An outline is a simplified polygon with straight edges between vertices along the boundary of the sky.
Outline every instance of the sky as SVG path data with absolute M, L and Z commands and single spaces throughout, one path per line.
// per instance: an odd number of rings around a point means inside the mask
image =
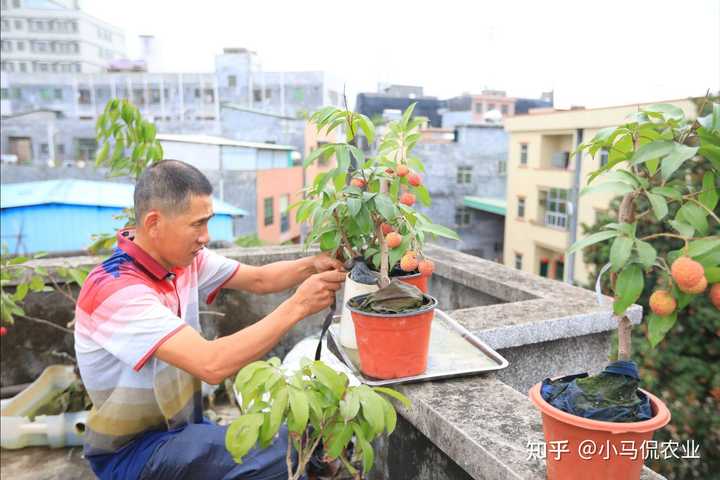
M 565 108 L 574 105 L 593 107 L 656 101 L 704 95 L 707 90 L 720 91 L 720 0 L 495 0 L 444 0 L 440 2 L 400 0 L 364 0 L 357 2 L 322 0 L 119 0 L 82 0 L 82 9 L 125 30 L 128 56 L 140 57 L 139 34 L 154 35 L 158 60 L 153 71 L 212 72 L 215 57 L 225 47 L 244 47 L 256 51 L 265 71 L 323 70 L 344 81 L 350 100 L 359 92 L 376 92 L 378 82 L 424 86 L 425 94 L 446 98 L 466 92 L 477 93 L 486 88 L 504 90 L 511 96 L 536 98 L 544 91 L 554 90 L 556 107 Z

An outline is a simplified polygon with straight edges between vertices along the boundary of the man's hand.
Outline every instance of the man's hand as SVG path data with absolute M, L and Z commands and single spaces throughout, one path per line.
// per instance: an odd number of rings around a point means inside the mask
M 330 306 L 335 297 L 336 291 L 340 289 L 345 279 L 346 275 L 345 271 L 328 270 L 321 273 L 314 274 L 301 283 L 297 290 L 290 300 L 298 306 L 303 313 L 303 317 L 319 312 Z
M 336 259 L 331 257 L 327 251 L 312 257 L 312 264 L 315 270 L 315 273 L 321 273 L 327 271 L 333 270 L 337 271 L 344 272 L 344 267 L 342 262 Z

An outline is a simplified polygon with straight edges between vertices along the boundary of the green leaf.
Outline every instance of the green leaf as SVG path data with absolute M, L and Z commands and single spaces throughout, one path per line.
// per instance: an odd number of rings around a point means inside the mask
M 304 392 L 292 387 L 288 387 L 290 409 L 292 413 L 292 417 L 288 417 L 288 427 L 291 432 L 300 433 L 304 432 L 309 418 L 309 405 L 307 397 Z
M 676 215 L 676 220 L 684 222 L 692 226 L 701 235 L 705 235 L 708 230 L 708 223 L 706 217 L 706 211 L 696 204 L 690 203 L 685 203 L 678 211 Z
M 13 299 L 17 302 L 22 302 L 26 296 L 29 290 L 28 285 L 29 284 L 24 283 L 20 283 L 17 287 L 15 294 L 13 295 Z
M 648 107 L 643 108 L 641 112 L 650 113 L 657 113 L 662 114 L 663 118 L 670 119 L 680 120 L 684 118 L 684 113 L 682 109 L 674 105 L 668 104 L 655 104 Z
M 655 216 L 658 221 L 662 220 L 666 216 L 668 212 L 668 208 L 666 200 L 660 195 L 652 193 L 646 192 L 645 194 L 650 202 Z
M 689 242 L 688 247 L 688 255 L 693 258 L 701 256 L 710 251 L 716 248 L 720 248 L 720 237 L 715 238 L 696 240 Z
M 705 267 L 705 277 L 709 284 L 720 283 L 720 267 Z
M 674 147 L 674 142 L 670 141 L 655 141 L 641 146 L 636 150 L 631 159 L 631 163 L 638 164 L 662 157 L 670 153 Z
M 576 242 L 568 249 L 567 253 L 568 255 L 583 249 L 589 246 L 614 237 L 618 236 L 618 231 L 612 231 L 606 230 L 604 231 L 598 232 L 588 236 Z
M 348 198 L 347 201 L 348 210 L 353 217 L 357 215 L 362 207 L 362 203 L 360 199 L 358 198 Z
M 714 174 L 711 172 L 706 172 L 703 177 L 702 188 L 702 192 L 699 194 L 698 199 L 708 210 L 713 211 L 718 203 L 718 189 Z
M 644 287 L 644 278 L 642 269 L 636 264 L 630 264 L 618 274 L 615 291 L 617 297 L 613 305 L 613 310 L 615 315 L 623 315 L 627 308 L 637 301 Z
M 649 268 L 653 266 L 657 257 L 657 253 L 654 247 L 650 243 L 637 239 L 635 241 L 635 247 L 638 254 L 639 259 L 645 268 Z
M 326 386 L 338 399 L 342 398 L 344 392 L 348 381 L 347 377 L 343 374 L 336 372 L 321 362 L 316 360 L 310 367 L 312 372 L 322 384 Z
M 710 161 L 716 170 L 720 170 L 720 146 L 716 145 L 704 144 L 699 147 L 698 154 Z
M 367 387 L 360 387 L 357 390 L 362 408 L 363 417 L 367 420 L 375 435 L 376 435 L 382 432 L 384 428 L 384 420 L 383 399 Z
M 383 399 L 384 416 L 385 426 L 385 432 L 389 435 L 393 432 L 396 426 L 397 420 L 397 415 L 393 405 L 385 399 Z
M 339 236 L 337 230 L 333 229 L 325 232 L 320 236 L 320 247 L 322 251 L 329 251 L 335 249 L 339 244 Z
M 106 160 L 109 152 L 109 148 L 110 146 L 109 142 L 105 142 L 96 155 L 96 159 L 95 163 L 97 167 L 103 164 Z
M 661 169 L 663 179 L 667 181 L 672 175 L 684 162 L 693 157 L 694 157 L 698 150 L 698 147 L 689 147 L 679 143 L 674 142 L 672 151 L 662 160 Z
M 417 230 L 434 234 L 443 237 L 450 239 L 459 240 L 460 238 L 456 232 L 444 226 L 436 224 L 428 223 L 417 224 Z
M 652 347 L 655 348 L 664 338 L 666 334 L 675 324 L 677 317 L 677 313 L 675 312 L 667 316 L 662 317 L 654 314 L 654 313 L 649 314 L 647 318 L 648 324 L 648 339 Z
M 257 413 L 244 415 L 233 421 L 227 429 L 225 439 L 225 447 L 232 456 L 236 463 L 242 463 L 242 458 L 254 447 L 257 442 L 259 431 L 264 419 L 262 414 Z
M 379 213 L 387 220 L 393 220 L 396 216 L 396 209 L 394 205 L 390 199 L 386 194 L 379 194 L 374 198 L 375 205 Z
M 375 134 L 375 127 L 371 120 L 366 116 L 362 114 L 357 114 L 359 118 L 360 122 L 360 126 L 363 132 L 367 138 L 370 145 L 374 142 Z
M 426 206 L 431 206 L 431 198 L 429 193 L 425 185 L 418 186 L 413 189 L 421 203 Z
M 36 292 L 40 291 L 44 288 L 45 284 L 43 278 L 37 275 L 33 275 L 31 279 L 29 286 L 31 290 Z
M 694 233 L 694 228 L 691 226 L 681 221 L 669 220 L 668 223 L 679 233 L 683 236 L 688 237 L 692 237 Z
M 581 190 L 580 195 L 585 195 L 593 193 L 611 193 L 617 195 L 623 195 L 630 192 L 634 191 L 634 188 L 626 183 L 615 181 L 617 182 L 607 182 L 592 186 L 585 187 Z
M 411 404 L 410 400 L 404 395 L 397 391 L 386 387 L 373 387 L 373 391 L 386 395 L 395 399 L 401 402 L 405 408 L 410 408 Z
M 328 440 L 325 444 L 327 456 L 332 459 L 339 457 L 350 441 L 353 433 L 353 429 L 351 424 L 337 423 L 329 430 Z
M 348 390 L 346 394 L 344 399 L 340 401 L 339 406 L 339 410 L 342 417 L 346 422 L 352 420 L 358 414 L 360 407 L 360 402 L 358 397 L 353 390 Z
M 627 262 L 631 253 L 633 245 L 633 239 L 619 235 L 613 242 L 610 251 L 610 261 L 612 265 L 612 271 L 618 272 Z
M 368 441 L 361 428 L 357 425 L 353 425 L 353 429 L 357 442 L 357 446 L 362 453 L 363 463 L 363 472 L 366 476 L 370 471 L 374 462 L 374 453 L 372 445 Z
M 678 200 L 682 198 L 682 193 L 674 188 L 665 186 L 666 187 L 656 187 L 651 189 L 651 193 L 662 195 L 666 197 L 674 200 Z

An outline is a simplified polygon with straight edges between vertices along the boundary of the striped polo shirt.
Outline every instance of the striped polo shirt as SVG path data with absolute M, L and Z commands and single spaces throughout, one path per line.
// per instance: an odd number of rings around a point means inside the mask
M 118 233 L 118 246 L 110 257 L 90 272 L 79 294 L 75 315 L 75 347 L 80 374 L 93 404 L 86 426 L 85 456 L 114 453 L 145 432 L 171 430 L 189 423 L 200 423 L 202 419 L 201 381 L 186 372 L 155 358 L 154 353 L 164 341 L 183 328 L 189 326 L 199 331 L 199 298 L 211 303 L 218 292 L 239 268 L 239 263 L 203 248 L 188 267 L 167 270 L 133 242 L 133 231 L 124 230 Z

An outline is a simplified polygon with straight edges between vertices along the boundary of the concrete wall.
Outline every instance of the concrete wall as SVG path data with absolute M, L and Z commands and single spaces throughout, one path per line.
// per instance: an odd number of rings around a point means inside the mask
M 458 128 L 457 142 L 445 144 L 417 144 L 414 153 L 425 163 L 426 171 L 422 176 L 432 198 L 432 206 L 418 208 L 429 216 L 434 222 L 457 230 L 461 237 L 461 242 L 438 238 L 436 244 L 473 253 L 488 259 L 497 259 L 500 253 L 495 245 L 502 245 L 504 221 L 500 216 L 476 210 L 469 210 L 471 220 L 467 226 L 459 226 L 456 222 L 456 212 L 463 207 L 463 200 L 465 196 L 473 195 L 500 198 L 505 197 L 505 177 L 497 172 L 499 163 L 507 160 L 507 136 L 501 127 L 467 126 Z M 458 183 L 457 179 L 458 167 L 472 167 L 472 175 L 470 183 Z

